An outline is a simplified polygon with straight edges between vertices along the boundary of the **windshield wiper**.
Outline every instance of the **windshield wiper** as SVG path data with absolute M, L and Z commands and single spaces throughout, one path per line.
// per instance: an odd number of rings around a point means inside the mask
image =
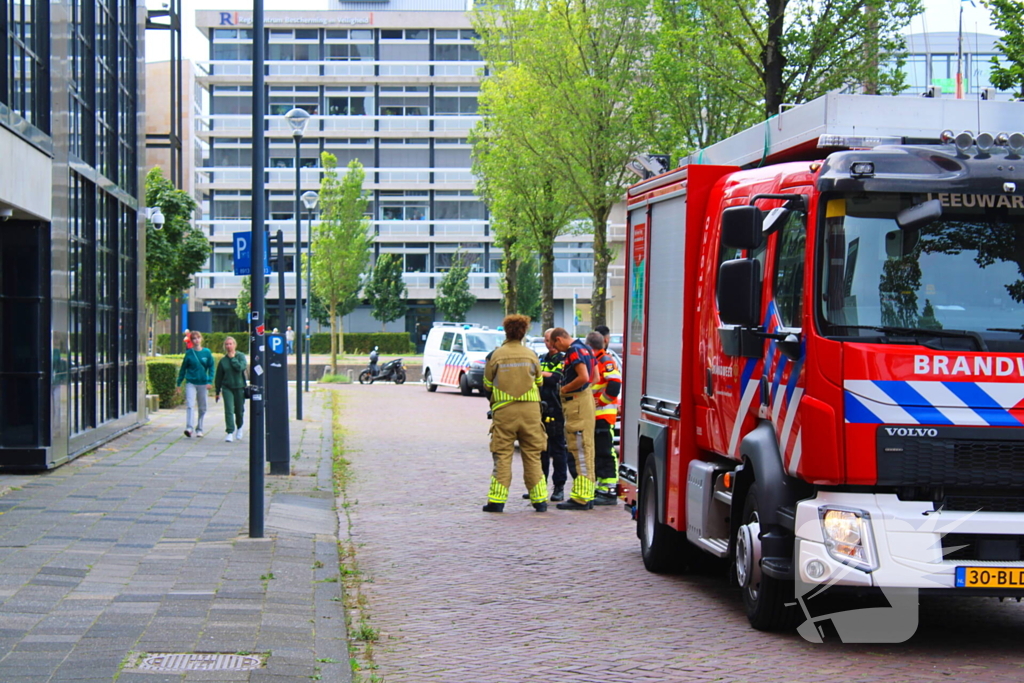
M 998 331 L 1003 332 L 1016 333 L 1020 335 L 1022 340 L 1024 337 L 1024 328 L 987 328 L 986 332 L 987 331 Z
M 884 326 L 840 325 L 835 326 L 853 329 L 873 330 L 889 334 L 899 334 L 918 337 L 923 336 L 969 339 L 973 340 L 980 351 L 988 351 L 987 344 L 978 332 L 969 330 L 937 329 L 916 328 L 912 327 Z

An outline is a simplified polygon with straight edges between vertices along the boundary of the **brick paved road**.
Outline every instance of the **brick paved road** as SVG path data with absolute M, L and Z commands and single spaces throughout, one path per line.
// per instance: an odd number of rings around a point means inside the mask
M 657 576 L 643 570 L 634 528 L 621 508 L 600 508 L 587 513 L 556 511 L 538 514 L 518 497 L 523 491 L 519 462 L 514 468 L 513 498 L 502 515 L 482 513 L 492 461 L 487 451 L 485 400 L 440 389 L 431 395 L 420 386 L 343 386 L 349 452 L 357 476 L 350 488 L 360 563 L 373 582 L 367 585 L 372 622 L 385 635 L 376 657 L 385 683 L 418 683 L 429 681 L 487 683 L 539 681 L 602 683 L 669 681 L 959 681 L 1024 681 L 1020 642 L 1024 634 L 1024 605 L 990 600 L 924 600 L 918 635 L 901 645 L 811 645 L 794 634 L 764 634 L 748 628 L 737 590 L 717 576 Z

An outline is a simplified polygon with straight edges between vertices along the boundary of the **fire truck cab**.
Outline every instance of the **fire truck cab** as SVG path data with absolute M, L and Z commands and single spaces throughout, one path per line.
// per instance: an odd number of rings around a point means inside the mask
M 1024 104 L 832 94 L 786 112 L 688 158 L 680 167 L 629 189 L 621 485 L 626 504 L 634 511 L 645 565 L 654 572 L 706 555 L 728 561 L 741 588 L 748 617 L 756 629 L 792 628 L 807 612 L 800 596 L 810 587 L 835 586 L 852 590 L 909 589 L 984 596 L 1024 596 L 1024 134 L 1015 132 Z

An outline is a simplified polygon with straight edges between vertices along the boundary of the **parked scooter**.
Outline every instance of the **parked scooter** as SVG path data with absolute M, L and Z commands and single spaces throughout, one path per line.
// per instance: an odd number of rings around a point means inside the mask
M 363 371 L 359 375 L 358 380 L 360 384 L 371 384 L 377 381 L 391 381 L 397 384 L 403 384 L 406 380 L 406 371 L 401 358 L 392 360 L 383 364 L 378 370 L 371 354 L 371 364 Z M 373 370 L 377 370 L 376 375 Z

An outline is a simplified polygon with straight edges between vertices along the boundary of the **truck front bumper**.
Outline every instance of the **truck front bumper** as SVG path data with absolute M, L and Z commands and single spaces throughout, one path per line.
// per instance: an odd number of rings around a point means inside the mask
M 1024 513 L 935 511 L 932 502 L 902 501 L 894 494 L 875 494 L 820 492 L 815 498 L 803 501 L 797 505 L 795 532 L 796 541 L 794 553 L 797 579 L 806 584 L 874 588 L 956 589 L 957 567 L 994 568 L 1024 568 L 1024 561 L 1000 561 L 969 559 L 948 559 L 944 557 L 943 538 L 946 534 L 1013 537 L 1024 545 Z M 829 550 L 822 520 L 824 510 L 860 511 L 868 532 L 862 535 L 862 542 L 869 546 L 860 560 L 845 560 Z M 1007 595 L 1021 595 L 1024 587 L 1011 585 L 995 591 Z M 947 543 L 946 553 L 957 550 Z M 991 590 L 976 589 L 981 593 L 992 594 Z

